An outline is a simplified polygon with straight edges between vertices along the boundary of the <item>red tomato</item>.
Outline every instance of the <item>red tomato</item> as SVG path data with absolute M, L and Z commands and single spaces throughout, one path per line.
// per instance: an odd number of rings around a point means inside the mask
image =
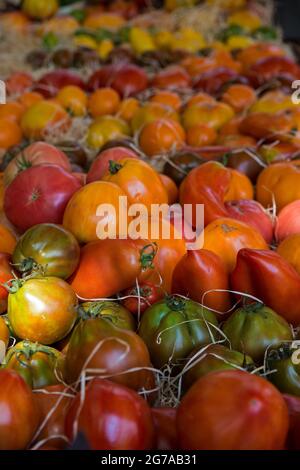
M 280 242 L 285 239 L 291 235 L 300 234 L 300 200 L 297 199 L 284 207 L 279 213 L 276 221 L 275 234 L 276 241 Z
M 288 429 L 288 409 L 280 392 L 271 384 L 262 378 L 242 371 L 232 370 L 207 374 L 196 382 L 183 398 L 177 412 L 177 424 L 179 443 L 181 449 L 200 450 L 283 450 Z
M 124 63 L 120 64 L 109 65 L 105 66 L 93 73 L 88 82 L 88 87 L 92 92 L 98 88 L 109 86 L 114 89 L 120 94 L 125 97 L 134 95 L 146 89 L 148 84 L 148 79 L 146 74 L 142 68 L 135 65 Z
M 136 392 L 125 387 L 103 379 L 95 378 L 86 386 L 83 403 L 80 403 L 81 397 L 79 392 L 74 400 L 66 417 L 66 433 L 70 439 L 74 439 L 78 431 L 84 434 L 92 450 L 143 450 L 152 448 L 154 434 L 153 425 L 150 408 L 145 400 L 139 396 Z
M 62 168 L 56 165 L 47 165 L 45 164 L 32 167 L 18 174 L 11 184 L 6 188 L 4 199 L 4 210 L 7 218 L 21 233 L 34 225 L 42 223 L 62 223 L 63 215 L 66 206 L 73 193 L 80 189 L 81 185 L 80 181 L 71 174 Z
M 100 153 L 93 162 L 87 175 L 87 183 L 93 182 L 99 180 L 101 180 L 105 173 L 109 172 L 109 162 L 110 160 L 114 161 L 118 161 L 124 158 L 138 158 L 137 154 L 133 151 L 125 147 L 115 147 L 108 149 L 101 152 Z
M 176 416 L 177 410 L 174 408 L 152 408 L 151 410 L 154 423 L 155 434 L 156 438 L 155 439 L 156 443 L 155 448 L 159 450 L 174 450 L 178 448 L 176 426 Z
M 121 300 L 122 305 L 126 308 L 133 314 L 137 315 L 139 312 L 142 313 L 150 306 L 160 300 L 164 297 L 164 293 L 162 289 L 151 283 L 144 282 L 140 284 L 138 290 L 137 286 L 132 287 L 123 291 L 121 296 L 124 297 L 128 296 L 128 298 Z
M 77 74 L 71 71 L 63 69 L 57 69 L 47 73 L 42 76 L 37 83 L 34 90 L 42 94 L 45 98 L 49 98 L 53 97 L 57 94 L 60 89 L 68 85 L 72 85 L 77 86 L 83 89 L 85 88 L 85 84 L 81 77 Z
M 7 369 L 2 369 L 0 372 L 0 444 L 0 450 L 20 450 L 25 449 L 32 439 L 38 423 L 38 413 L 35 407 L 32 392 L 28 386 L 18 373 Z

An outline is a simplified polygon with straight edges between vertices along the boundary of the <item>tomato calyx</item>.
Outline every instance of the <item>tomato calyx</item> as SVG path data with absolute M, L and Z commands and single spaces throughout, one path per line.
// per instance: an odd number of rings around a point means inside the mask
M 82 320 L 85 320 L 93 318 L 101 318 L 106 319 L 112 322 L 113 323 L 114 316 L 112 315 L 107 314 L 103 315 L 102 312 L 107 309 L 107 303 L 105 302 L 101 303 L 99 302 L 95 302 L 87 308 L 83 308 L 81 305 L 77 309 L 79 315 Z M 113 300 L 110 304 L 110 309 L 114 312 L 114 310 L 117 314 L 117 307 L 114 303 Z
M 109 171 L 111 175 L 114 175 L 118 173 L 121 168 L 123 168 L 123 165 L 113 160 L 109 160 Z
M 18 173 L 19 173 L 31 167 L 32 167 L 32 163 L 27 159 L 26 158 L 23 152 L 21 152 L 20 158 L 18 158 L 16 163 L 17 165 Z
M 245 312 L 250 313 L 255 313 L 261 310 L 264 306 L 265 305 L 261 302 L 256 302 L 246 303 L 247 301 L 245 300 L 244 302 L 243 309 Z
M 156 255 L 158 250 L 158 246 L 156 242 L 154 242 L 144 246 L 140 251 L 140 263 L 143 271 L 144 271 L 149 268 L 153 269 L 154 268 L 153 261 Z
M 19 263 L 12 264 L 14 265 L 22 275 L 24 279 L 26 275 L 27 279 L 29 275 L 31 278 L 35 275 L 45 276 L 46 275 L 47 265 L 43 266 L 43 265 L 37 263 L 33 258 L 29 257 L 24 259 Z
M 292 355 L 295 350 L 291 348 L 291 344 L 287 343 L 281 343 L 278 348 L 274 349 L 272 349 L 268 352 L 267 359 L 267 363 L 270 361 L 279 361 L 283 360 L 290 359 Z
M 21 356 L 24 355 L 27 360 L 30 360 L 33 355 L 39 352 L 55 358 L 56 356 L 53 349 L 41 344 L 32 342 L 27 340 L 24 340 L 21 347 L 18 347 L 18 349 L 12 348 L 9 351 L 3 364 L 4 365 L 8 364 L 14 354 L 16 359 L 19 363 L 25 367 L 29 366 L 22 360 Z
M 185 299 L 175 295 L 167 295 L 165 299 L 166 304 L 169 309 L 173 311 L 182 311 L 185 309 L 186 303 Z

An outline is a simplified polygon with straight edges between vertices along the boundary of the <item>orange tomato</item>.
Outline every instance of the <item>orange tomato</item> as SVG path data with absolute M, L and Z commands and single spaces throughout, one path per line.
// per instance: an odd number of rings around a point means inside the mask
M 226 124 L 222 126 L 219 132 L 219 135 L 222 136 L 227 136 L 238 135 L 239 133 L 239 127 L 241 122 L 243 118 L 242 116 L 235 116 L 230 120 L 226 123 Z
M 225 193 L 224 201 L 236 200 L 245 199 L 254 199 L 254 189 L 252 184 L 249 178 L 245 175 L 234 169 L 230 169 L 231 175 L 231 179 L 229 188 L 226 194 Z
M 217 133 L 216 133 L 215 129 L 206 124 L 197 124 L 187 129 L 186 140 L 187 140 L 187 144 L 196 147 L 208 146 L 212 144 L 216 141 L 217 137 Z
M 142 160 L 130 158 L 126 158 L 116 162 L 110 162 L 109 172 L 104 175 L 103 180 L 106 181 L 117 184 L 127 195 L 129 204 L 135 204 L 133 203 L 143 204 L 150 212 L 152 204 L 161 204 L 169 202 L 167 192 L 161 181 L 160 177 L 152 167 Z
M 0 252 L 3 253 L 7 253 L 12 254 L 16 245 L 16 239 L 12 232 L 4 225 L 1 222 L 0 227 Z
M 108 29 L 118 29 L 124 25 L 125 20 L 122 16 L 114 13 L 105 13 L 101 11 L 94 11 L 88 14 L 83 24 L 84 28 L 97 29 L 105 28 Z
M 26 138 L 33 139 L 37 139 L 41 137 L 46 133 L 54 129 L 65 130 L 70 126 L 70 119 L 67 113 L 60 104 L 49 100 L 43 100 L 37 102 L 27 109 L 23 115 L 21 121 L 21 128 Z
M 157 155 L 169 151 L 169 150 L 182 147 L 185 141 L 185 131 L 179 123 L 170 119 L 159 119 L 157 120 L 145 125 L 142 130 L 139 137 L 139 143 L 142 150 L 149 156 Z
M 0 119 L 6 118 L 7 119 L 17 122 L 19 122 L 23 113 L 24 113 L 24 106 L 20 103 L 16 101 L 12 101 L 7 103 L 0 106 Z
M 282 163 L 274 163 L 263 170 L 258 177 L 256 191 L 256 199 L 265 207 L 271 207 L 275 201 L 277 212 L 290 203 L 299 199 L 300 199 L 300 169 L 296 164 L 289 162 L 284 162 Z
M 211 103 L 209 102 L 203 102 L 198 104 L 187 107 L 183 113 L 182 118 L 183 125 L 185 129 L 192 127 L 199 124 L 206 124 L 212 127 L 216 130 L 220 129 L 227 122 L 233 118 L 234 112 L 232 108 L 228 105 L 224 103 L 218 102 Z
M 173 108 L 177 112 L 180 108 L 182 104 L 181 97 L 180 99 L 179 95 L 175 92 L 164 90 L 163 90 L 156 93 L 150 98 L 150 102 L 155 102 L 160 103 L 168 107 Z
M 218 139 L 217 140 L 217 144 L 228 147 L 232 149 L 233 149 L 237 148 L 242 149 L 246 147 L 251 148 L 255 148 L 256 144 L 256 140 L 252 137 L 239 134 L 234 135 L 234 134 L 230 135 L 232 134 L 226 135 L 220 135 Z
M 28 30 L 30 23 L 27 17 L 24 13 L 17 11 L 12 12 L 2 13 L 0 19 L 0 23 L 5 29 L 19 32 L 20 33 L 24 33 Z
M 234 84 L 229 87 L 222 96 L 221 100 L 231 106 L 236 112 L 240 112 L 248 108 L 254 104 L 256 100 L 256 94 L 253 88 L 249 86 L 241 84 Z
M 31 92 L 30 91 L 23 93 L 19 98 L 19 102 L 23 105 L 25 109 L 27 109 L 37 102 L 43 100 L 43 96 L 40 93 L 36 92 Z
M 86 114 L 87 102 L 87 97 L 84 91 L 80 87 L 71 85 L 61 88 L 56 97 L 57 102 L 61 104 L 61 106 L 73 116 L 83 116 Z
M 300 234 L 293 234 L 283 240 L 277 248 L 277 252 L 291 264 L 296 270 L 300 275 Z
M 179 196 L 179 192 L 178 188 L 173 180 L 168 176 L 164 174 L 159 174 L 160 178 L 167 192 L 168 196 L 168 204 L 171 205 L 177 202 Z
M 23 93 L 27 90 L 33 85 L 33 80 L 32 76 L 25 72 L 16 72 L 12 74 L 11 74 L 9 78 L 6 80 L 6 88 L 8 95 L 19 94 Z
M 285 53 L 282 47 L 270 42 L 258 43 L 256 42 L 248 47 L 241 50 L 237 55 L 237 59 L 242 65 L 244 71 L 246 71 L 253 65 L 262 59 L 272 56 L 283 56 Z
M 120 105 L 120 97 L 118 92 L 111 88 L 107 87 L 105 88 L 101 88 L 92 93 L 89 97 L 88 102 L 88 111 L 94 118 L 105 115 L 111 115 L 117 112 Z
M 216 103 L 216 100 L 210 95 L 204 92 L 198 92 L 198 93 L 192 96 L 187 102 L 186 106 L 191 106 L 199 104 L 205 102 Z
M 10 333 L 8 328 L 3 317 L 0 317 L 0 341 L 1 343 L 1 340 L 4 344 L 5 348 L 3 351 L 1 344 L 0 342 L 0 346 L 0 355 L 1 359 L 3 359 L 3 357 L 1 357 L 1 353 L 5 353 L 5 351 L 8 345 L 9 341 Z
M 261 250 L 269 249 L 261 234 L 253 228 L 246 224 L 229 218 L 219 218 L 207 225 L 204 231 L 204 243 L 203 248 L 211 251 L 218 255 L 223 261 L 228 272 L 232 272 L 235 266 L 238 252 L 241 248 L 263 249 Z
M 117 114 L 117 116 L 124 120 L 128 122 L 132 120 L 135 114 L 139 108 L 140 107 L 139 102 L 136 98 L 130 97 L 132 98 L 127 98 L 123 100 L 120 104 Z
M 179 117 L 177 112 L 171 108 L 165 107 L 162 103 L 148 102 L 143 107 L 139 108 L 132 118 L 131 122 L 131 126 L 134 132 L 136 132 L 142 128 L 143 126 L 161 118 L 171 119 L 174 121 L 179 121 Z
M 127 197 L 126 193 L 116 184 L 106 181 L 97 181 L 84 186 L 72 196 L 66 208 L 63 220 L 63 224 L 67 229 L 71 231 L 80 243 L 86 243 L 98 240 L 98 231 L 100 224 L 102 228 L 111 223 L 118 233 L 119 226 L 119 200 L 121 196 Z M 97 215 L 97 208 L 103 204 L 111 204 L 115 209 L 116 219 L 109 213 L 106 215 Z
M 3 118 L 1 119 L 0 120 L 0 149 L 5 149 L 5 150 L 20 143 L 22 138 L 22 131 L 20 127 L 17 123 L 12 120 L 6 119 L 7 118 Z
M 211 70 L 216 67 L 216 63 L 215 60 L 208 57 L 200 57 L 192 55 L 182 60 L 181 64 L 192 78 L 196 77 L 205 72 Z

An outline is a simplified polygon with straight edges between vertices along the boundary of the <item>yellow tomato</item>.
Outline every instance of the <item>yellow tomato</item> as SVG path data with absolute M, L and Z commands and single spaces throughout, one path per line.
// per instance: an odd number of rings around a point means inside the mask
M 145 52 L 155 50 L 156 48 L 154 41 L 151 35 L 148 31 L 138 27 L 132 27 L 130 30 L 129 35 L 129 39 L 132 49 L 133 47 L 134 52 L 138 54 L 142 54 Z
M 44 134 L 54 128 L 57 129 L 64 130 L 68 128 L 70 124 L 70 119 L 67 113 L 59 103 L 51 100 L 43 100 L 37 102 L 27 109 L 23 115 L 21 121 L 21 128 L 24 134 L 24 136 L 30 139 L 35 139 L 43 137 Z
M 56 99 L 63 107 L 67 111 L 74 116 L 82 116 L 86 114 L 87 106 L 87 97 L 83 90 L 79 87 L 71 85 L 62 88 L 57 95 Z
M 54 15 L 57 11 L 59 7 L 58 0 L 24 0 L 22 4 L 22 11 L 32 19 L 40 19 L 40 20 L 48 18 Z
M 170 32 L 166 30 L 162 31 L 160 31 L 155 34 L 154 39 L 156 45 L 160 48 L 167 48 L 171 45 L 173 38 L 173 34 Z
M 108 116 L 102 116 L 96 119 L 90 126 L 88 130 L 87 139 L 87 143 L 90 148 L 97 149 L 101 148 L 105 143 L 111 140 L 130 135 L 130 130 L 127 123 L 121 119 L 116 117 Z
M 114 47 L 114 45 L 112 41 L 108 39 L 104 39 L 98 44 L 97 49 L 99 56 L 101 59 L 105 60 L 113 49 Z
M 245 36 L 232 36 L 227 40 L 226 45 L 229 50 L 239 49 L 243 49 L 251 45 L 254 41 L 251 37 Z
M 94 39 L 90 36 L 82 34 L 74 36 L 73 41 L 76 46 L 85 47 L 91 49 L 97 49 L 98 45 L 95 39 Z
M 229 18 L 228 21 L 229 24 L 235 24 L 240 26 L 246 30 L 251 31 L 252 31 L 260 27 L 262 23 L 261 22 L 260 17 L 255 13 L 251 11 L 247 10 L 243 10 L 232 14 Z

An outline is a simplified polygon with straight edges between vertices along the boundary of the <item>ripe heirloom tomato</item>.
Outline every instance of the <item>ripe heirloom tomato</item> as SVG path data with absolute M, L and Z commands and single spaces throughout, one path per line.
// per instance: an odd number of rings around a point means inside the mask
M 93 318 L 103 318 L 108 320 L 115 326 L 122 329 L 127 329 L 133 331 L 136 329 L 135 321 L 129 310 L 123 306 L 116 302 L 110 301 L 96 301 L 94 302 L 85 302 L 80 305 L 79 309 L 79 313 L 82 319 Z
M 265 361 L 266 371 L 269 371 L 268 378 L 276 387 L 282 393 L 286 393 L 300 397 L 300 364 L 292 358 L 295 351 L 292 342 L 278 342 L 274 346 L 268 349 Z
M 162 408 L 151 408 L 152 417 L 154 422 L 155 436 L 155 448 L 159 450 L 175 450 L 178 448 L 176 426 L 176 415 L 177 411 L 176 408 L 169 408 L 166 407 Z
M 275 233 L 275 237 L 278 242 L 284 241 L 284 239 L 288 238 L 292 235 L 296 235 L 300 234 L 300 200 L 296 200 L 285 206 L 279 213 L 276 220 Z
M 105 315 L 97 317 L 90 316 L 80 320 L 73 331 L 66 354 L 65 363 L 65 382 L 72 384 L 79 380 L 82 372 L 86 371 L 86 375 L 96 375 L 104 378 L 108 378 L 114 382 L 127 386 L 135 390 L 139 390 L 143 388 L 147 390 L 154 388 L 154 377 L 153 372 L 147 369 L 151 367 L 149 353 L 145 344 L 141 338 L 137 334 L 132 331 L 119 328 L 112 323 Z
M 242 368 L 249 371 L 255 368 L 252 358 L 240 352 L 228 348 L 221 344 L 210 344 L 207 348 L 199 347 L 195 348 L 190 355 L 187 361 L 188 369 L 183 376 L 183 384 L 186 391 L 200 378 L 211 372 L 216 372 L 224 370 L 236 370 Z
M 12 261 L 17 270 L 24 273 L 42 267 L 45 275 L 49 276 L 60 277 L 65 280 L 74 272 L 79 262 L 80 248 L 76 239 L 71 232 L 59 225 L 45 223 L 34 226 L 27 230 L 18 241 L 12 256 Z
M 152 79 L 151 86 L 155 88 L 167 89 L 171 89 L 188 88 L 191 84 L 191 80 L 188 74 L 185 69 L 180 66 L 176 65 L 172 65 L 163 69 L 159 72 L 155 74 L 154 78 Z
M 168 197 L 167 192 L 163 185 L 158 173 L 149 165 L 144 161 L 137 159 L 125 158 L 117 162 L 111 161 L 109 163 L 109 171 L 103 176 L 103 180 L 116 184 L 127 194 L 129 204 L 142 204 L 150 211 L 153 204 L 168 204 Z
M 132 118 L 130 124 L 133 132 L 137 132 L 141 130 L 145 126 L 157 120 L 162 119 L 166 119 L 174 121 L 179 121 L 179 117 L 177 112 L 172 108 L 167 107 L 160 103 L 157 103 L 149 101 L 151 102 L 146 102 L 143 106 L 137 109 Z
M 222 327 L 223 330 L 230 343 L 231 347 L 236 350 L 249 355 L 256 363 L 261 364 L 264 359 L 266 350 L 270 347 L 275 345 L 282 340 L 291 341 L 294 337 L 290 326 L 285 319 L 269 308 L 260 303 L 255 304 L 251 303 L 235 311 L 225 322 Z
M 186 130 L 198 124 L 206 124 L 212 127 L 217 131 L 225 124 L 233 118 L 234 114 L 233 109 L 228 105 L 224 103 L 218 102 L 207 102 L 205 101 L 200 103 L 192 105 L 187 107 L 183 113 L 182 118 L 183 125 Z
M 116 162 L 125 158 L 138 158 L 137 154 L 133 150 L 123 147 L 118 147 L 118 146 L 100 152 L 96 158 L 94 159 L 87 175 L 87 184 L 99 180 L 101 180 L 104 175 L 108 172 L 109 168 L 109 162 L 112 161 Z
M 57 130 L 65 131 L 69 128 L 71 121 L 67 112 L 58 102 L 47 100 L 41 100 L 34 104 L 24 112 L 21 121 L 21 128 L 25 137 L 29 139 L 38 139 L 43 137 L 54 129 Z
M 163 174 L 159 174 L 159 176 L 164 187 L 167 192 L 168 198 L 168 204 L 171 205 L 176 203 L 178 199 L 179 193 L 178 189 L 175 182 L 168 176 Z
M 281 242 L 277 248 L 277 253 L 281 256 L 292 265 L 300 275 L 300 233 L 296 233 L 298 234 L 291 235 L 286 238 Z
M 50 144 L 43 142 L 34 142 L 19 153 L 11 160 L 5 169 L 4 174 L 4 183 L 7 187 L 19 173 L 33 166 L 44 164 L 52 164 L 57 165 L 63 168 L 67 171 L 71 171 L 71 165 L 66 155 L 61 150 Z
M 234 371 L 230 370 L 208 374 L 198 380 L 186 394 L 183 398 L 177 412 L 177 425 L 180 448 L 187 450 L 283 450 L 288 430 L 288 410 L 283 398 L 273 385 L 263 378 L 241 371 Z M 193 432 L 187 432 L 191 428 Z
M 178 365 L 182 359 L 186 358 L 195 346 L 208 344 L 212 341 L 216 331 L 215 328 L 218 324 L 214 313 L 195 302 L 178 296 L 167 296 L 165 299 L 158 302 L 147 309 L 142 316 L 139 330 L 139 334 L 147 344 L 153 364 L 157 367 L 162 367 L 170 363 L 174 365 Z
M 22 11 L 31 18 L 34 19 L 42 20 L 52 16 L 55 14 L 59 7 L 59 4 L 57 0 L 51 0 L 46 2 L 38 0 L 25 0 L 22 4 Z
M 95 71 L 89 79 L 88 84 L 88 89 L 93 91 L 99 88 L 109 86 L 117 91 L 121 95 L 126 98 L 141 92 L 147 88 L 148 82 L 147 76 L 143 69 L 133 64 L 128 64 L 124 63 L 122 64 L 116 64 L 104 66 L 99 70 Z
M 72 402 L 66 418 L 66 433 L 71 440 L 75 440 L 77 428 L 83 434 L 92 450 L 144 450 L 152 448 L 154 437 L 153 423 L 150 409 L 146 401 L 135 392 L 121 385 L 113 383 L 107 380 L 95 378 L 86 386 L 83 403 L 80 392 Z
M 45 386 L 57 384 L 62 376 L 63 356 L 60 352 L 53 348 L 25 340 L 16 344 L 13 348 L 10 348 L 4 360 L 3 365 L 4 369 L 12 369 L 22 376 L 26 383 L 33 389 L 43 388 Z
M 228 218 L 219 218 L 205 227 L 204 234 L 204 243 L 203 248 L 211 251 L 220 256 L 224 263 L 228 273 L 232 272 L 235 266 L 237 255 L 240 249 L 245 248 L 250 248 L 260 250 L 267 250 L 268 246 L 262 236 L 257 230 L 243 222 Z
M 44 344 L 51 344 L 65 337 L 72 328 L 76 320 L 77 316 L 76 308 L 78 302 L 75 294 L 71 287 L 66 282 L 61 279 L 53 277 L 44 277 L 42 278 L 33 278 L 26 280 L 20 280 L 12 281 L 13 287 L 8 297 L 8 318 L 11 326 L 17 337 Z
M 270 137 L 274 140 L 286 140 L 290 133 L 293 126 L 293 121 L 291 116 L 287 113 L 284 112 L 273 114 L 259 112 L 248 114 L 241 122 L 239 127 L 240 133 L 248 135 L 257 139 L 261 139 L 270 138 Z
M 236 112 L 240 112 L 254 104 L 257 98 L 254 89 L 247 85 L 239 84 L 234 84 L 229 86 L 222 96 L 222 101 L 230 105 Z
M 147 124 L 143 127 L 139 136 L 139 143 L 142 150 L 150 157 L 168 152 L 169 150 L 182 147 L 185 141 L 185 131 L 179 123 L 171 119 L 161 118 Z
M 107 223 L 113 224 L 118 234 L 120 215 L 119 205 L 120 197 L 126 197 L 126 193 L 116 184 L 106 181 L 95 181 L 84 186 L 78 191 L 73 194 L 68 203 L 64 213 L 63 222 L 64 227 L 70 231 L 80 243 L 88 243 L 99 239 L 98 228 L 102 226 L 106 227 Z M 97 208 L 104 204 L 111 204 L 115 209 L 116 217 L 112 219 L 109 213 L 106 217 L 103 215 L 97 215 Z
M 35 407 L 32 392 L 21 376 L 14 371 L 5 369 L 0 369 L 0 405 L 2 417 L 0 424 L 0 450 L 24 450 L 30 442 L 38 425 L 38 413 Z
M 36 91 L 42 94 L 46 98 L 50 98 L 55 96 L 61 88 L 72 85 L 84 89 L 86 85 L 79 75 L 71 71 L 63 69 L 55 69 L 55 70 L 48 72 L 41 77 L 38 81 L 34 89 Z
M 52 385 L 44 387 L 40 390 L 35 390 L 33 394 L 35 404 L 39 411 L 40 419 L 40 426 L 48 415 L 48 418 L 49 418 L 38 434 L 35 437 L 35 443 L 46 439 L 48 444 L 58 449 L 62 449 L 66 446 L 66 442 L 61 438 L 53 436 L 61 436 L 65 434 L 65 418 L 72 401 L 72 394 L 68 388 L 62 384 Z M 49 416 L 50 411 L 52 416 Z M 41 450 L 39 446 L 38 450 Z
M 6 189 L 4 199 L 4 210 L 7 217 L 12 224 L 21 232 L 23 232 L 36 224 L 45 223 L 54 223 L 58 224 L 62 222 L 64 210 L 71 197 L 81 186 L 80 181 L 71 174 L 59 166 L 45 164 L 32 167 L 18 174 L 12 182 Z
M 250 200 L 254 198 L 254 189 L 250 180 L 247 176 L 240 172 L 234 169 L 230 169 L 231 174 L 231 178 L 230 185 L 225 195 L 224 200 L 225 201 L 237 200 L 248 199 Z
M 128 309 L 132 314 L 136 315 L 141 314 L 150 306 L 162 299 L 164 295 L 163 290 L 159 287 L 149 282 L 140 283 L 138 289 L 137 286 L 131 287 L 122 292 L 121 297 L 128 297 L 121 300 L 122 305 Z

